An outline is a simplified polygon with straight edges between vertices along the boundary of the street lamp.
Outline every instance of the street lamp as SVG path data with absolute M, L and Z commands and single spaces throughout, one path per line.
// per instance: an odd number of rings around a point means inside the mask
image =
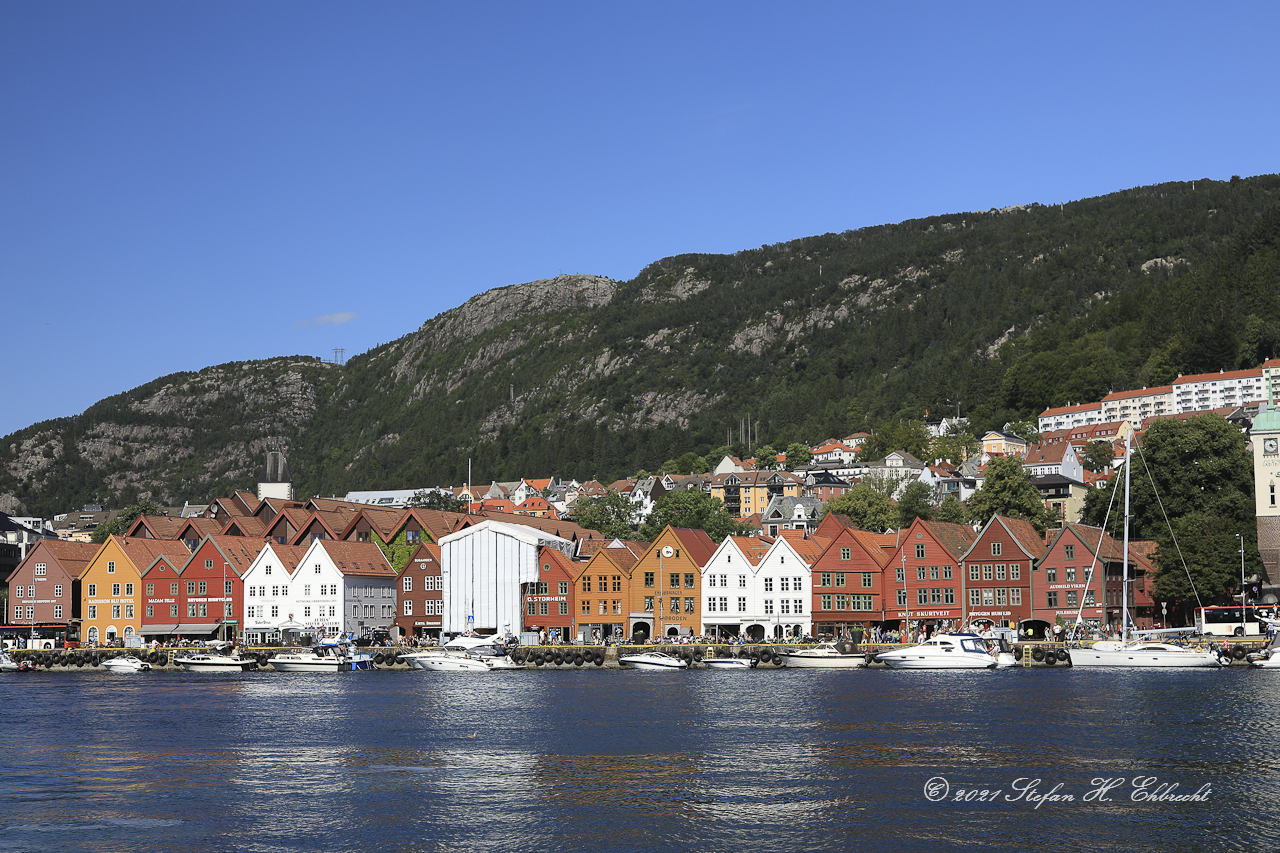
M 1247 601 L 1245 582 L 1245 558 L 1243 534 L 1235 534 L 1236 538 L 1240 541 L 1241 569 L 1241 581 L 1240 590 L 1242 606 L 1241 615 L 1241 621 L 1243 624 L 1246 620 L 1245 608 Z

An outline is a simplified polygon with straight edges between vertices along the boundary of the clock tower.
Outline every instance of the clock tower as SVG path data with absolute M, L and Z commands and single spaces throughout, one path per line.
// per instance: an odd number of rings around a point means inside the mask
M 1280 577 L 1280 413 L 1277 409 L 1271 387 L 1267 385 L 1268 401 L 1261 405 L 1250 432 L 1252 440 L 1255 487 L 1255 508 L 1257 531 L 1257 545 L 1263 566 L 1264 579 Z

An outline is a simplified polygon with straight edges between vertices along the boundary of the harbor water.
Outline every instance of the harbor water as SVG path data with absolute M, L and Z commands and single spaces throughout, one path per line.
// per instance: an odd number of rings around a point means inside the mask
M 1273 849 L 1278 845 L 1280 672 L 1244 670 L 1046 670 L 930 672 L 787 670 L 641 672 L 594 668 L 471 675 L 415 672 L 190 674 L 31 673 L 0 676 L 4 731 L 0 851 L 608 851 L 951 850 L 1024 851 L 1044 848 L 1116 851 Z

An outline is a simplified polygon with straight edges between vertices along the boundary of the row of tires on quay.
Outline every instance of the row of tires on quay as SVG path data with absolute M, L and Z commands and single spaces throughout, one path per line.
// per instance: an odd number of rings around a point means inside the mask
M 9 657 L 18 664 L 28 660 L 36 667 L 42 667 L 49 669 L 56 667 L 71 668 L 98 667 L 105 661 L 115 657 L 132 656 L 152 665 L 164 666 L 171 662 L 168 651 L 113 650 L 68 649 L 67 650 L 13 651 L 9 652 Z

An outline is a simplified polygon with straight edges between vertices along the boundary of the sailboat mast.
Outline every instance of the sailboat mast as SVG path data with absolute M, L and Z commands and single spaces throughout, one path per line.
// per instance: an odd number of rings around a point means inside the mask
M 1130 513 L 1130 478 L 1132 454 L 1130 446 L 1131 432 L 1126 435 L 1125 496 L 1123 544 L 1122 558 L 1123 562 L 1122 581 L 1121 641 L 1128 641 L 1128 557 Z

